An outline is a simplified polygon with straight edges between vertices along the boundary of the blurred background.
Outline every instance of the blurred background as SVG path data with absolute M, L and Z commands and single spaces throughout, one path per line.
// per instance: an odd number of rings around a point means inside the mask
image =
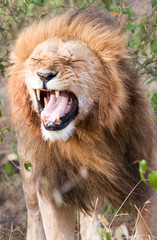
M 33 22 L 45 18 L 50 18 L 57 14 L 81 8 L 85 9 L 89 8 L 96 9 L 100 11 L 109 11 L 111 15 L 119 21 L 119 24 L 123 26 L 124 30 L 128 36 L 128 46 L 132 64 L 139 73 L 142 81 L 146 89 L 146 94 L 152 104 L 152 108 L 154 112 L 154 121 L 157 122 L 157 0 L 81 0 L 0 0 L 0 240 L 19 240 L 26 239 L 26 209 L 22 190 L 21 179 L 19 173 L 19 157 L 17 153 L 17 146 L 15 134 L 11 128 L 6 87 L 7 81 L 7 69 L 10 65 L 9 60 L 9 55 L 19 31 Z M 132 217 L 127 213 L 119 212 L 115 216 L 116 210 L 106 204 L 100 219 L 102 226 L 98 231 L 103 240 L 108 238 L 104 237 L 106 229 L 111 230 L 108 239 L 128 239 L 134 234 L 134 222 Z M 80 239 L 78 234 L 76 229 L 76 239 Z

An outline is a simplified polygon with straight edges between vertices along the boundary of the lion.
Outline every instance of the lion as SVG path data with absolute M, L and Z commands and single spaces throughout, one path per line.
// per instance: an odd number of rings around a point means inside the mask
M 145 96 L 145 92 L 140 82 L 137 72 L 132 69 L 126 44 L 128 39 L 118 24 L 110 15 L 90 10 L 75 12 L 70 12 L 59 15 L 49 20 L 43 20 L 33 24 L 22 31 L 17 39 L 11 55 L 11 67 L 8 88 L 11 110 L 12 122 L 16 132 L 18 143 L 18 151 L 21 158 L 21 172 L 28 215 L 27 240 L 59 240 L 63 239 L 68 240 L 74 239 L 75 224 L 75 210 L 80 210 L 80 232 L 83 240 L 96 240 L 101 239 L 98 233 L 100 222 L 98 217 L 106 200 L 116 208 L 120 207 L 134 214 L 136 222 L 136 231 L 134 239 L 149 239 L 157 236 L 157 230 L 155 226 L 156 211 L 153 190 L 141 181 L 137 160 L 147 159 L 149 169 L 154 169 L 156 134 L 149 103 Z M 32 166 L 28 171 L 25 166 L 27 162 Z

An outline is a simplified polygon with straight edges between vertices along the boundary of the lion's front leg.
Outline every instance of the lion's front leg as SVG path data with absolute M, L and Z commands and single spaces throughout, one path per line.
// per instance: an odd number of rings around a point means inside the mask
M 64 206 L 58 207 L 57 207 L 52 204 L 50 199 L 48 199 L 43 196 L 38 192 L 37 196 L 40 210 L 43 222 L 44 230 L 45 230 L 46 240 L 74 240 L 75 224 L 75 212 L 73 208 L 69 208 Z
M 46 240 L 44 230 L 41 216 L 39 208 L 37 196 L 36 191 L 36 184 L 34 178 L 32 177 L 32 173 L 28 172 L 27 172 L 24 168 L 22 172 L 23 182 L 23 189 L 25 197 L 26 204 L 27 210 L 27 240 Z
M 35 215 L 31 213 L 32 212 L 28 210 L 27 218 L 28 216 L 27 225 L 27 240 L 46 240 L 44 231 L 41 217 L 40 212 L 36 213 Z

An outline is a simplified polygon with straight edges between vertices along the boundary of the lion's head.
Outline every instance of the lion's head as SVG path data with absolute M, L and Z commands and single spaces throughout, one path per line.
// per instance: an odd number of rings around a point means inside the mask
M 58 38 L 47 40 L 38 45 L 26 61 L 26 76 L 25 80 L 31 96 L 35 110 L 40 112 L 42 133 L 45 140 L 49 139 L 52 141 L 59 139 L 67 140 L 72 134 L 77 124 L 87 116 L 97 99 L 93 77 L 97 71 L 96 67 L 97 67 L 99 61 L 86 45 L 83 42 L 71 40 L 65 42 Z
M 40 22 L 28 28 L 22 32 L 17 41 L 12 56 L 12 60 L 14 64 L 11 70 L 12 79 L 16 79 L 16 85 L 20 84 L 20 88 L 22 89 L 21 85 L 25 86 L 27 93 L 21 92 L 23 101 L 25 97 L 25 106 L 31 101 L 31 109 L 26 108 L 20 111 L 17 109 L 16 117 L 19 113 L 21 117 L 30 119 L 35 116 L 39 119 L 42 131 L 42 135 L 44 139 L 54 141 L 59 139 L 68 140 L 75 130 L 76 126 L 89 117 L 91 111 L 94 116 L 95 121 L 113 130 L 115 125 L 122 117 L 121 111 L 126 107 L 126 91 L 123 85 L 123 76 L 125 79 L 125 72 L 121 73 L 120 62 L 126 58 L 125 39 L 117 25 L 106 15 L 105 23 L 100 22 L 101 16 L 93 12 L 87 11 L 76 14 L 70 13 L 57 17 L 47 22 Z M 17 102 L 22 100 L 16 96 Z M 12 80 L 10 83 L 15 85 Z

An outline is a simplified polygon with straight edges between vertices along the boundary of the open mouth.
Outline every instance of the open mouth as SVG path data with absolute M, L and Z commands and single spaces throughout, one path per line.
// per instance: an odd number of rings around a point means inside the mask
M 68 126 L 69 123 L 74 119 L 78 112 L 78 101 L 76 97 L 72 92 L 66 91 L 51 90 L 37 89 L 35 92 L 38 105 L 41 116 L 45 129 L 51 131 L 60 130 Z

